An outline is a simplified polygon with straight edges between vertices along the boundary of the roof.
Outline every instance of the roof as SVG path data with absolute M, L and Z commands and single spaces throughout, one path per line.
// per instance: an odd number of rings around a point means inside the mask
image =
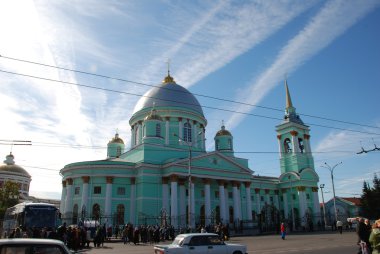
M 339 197 L 339 198 L 347 201 L 352 203 L 357 206 L 360 206 L 361 204 L 361 200 L 360 198 L 352 197 Z
M 169 79 L 159 86 L 158 86 L 151 89 L 142 96 L 136 105 L 134 109 L 133 114 L 145 109 L 152 109 L 154 106 L 156 109 L 161 108 L 176 108 L 187 109 L 193 112 L 199 113 L 203 118 L 204 116 L 203 111 L 201 106 L 195 96 L 185 88 L 177 84 L 173 80 L 171 83 Z
M 30 174 L 24 169 L 21 167 L 15 164 L 14 159 L 14 157 L 12 153 L 10 153 L 10 154 L 6 156 L 6 160 L 4 161 L 5 165 L 1 165 L 0 168 L 0 173 L 14 175 L 21 175 L 26 177 L 31 178 Z
M 222 125 L 221 130 L 218 131 L 215 136 L 232 136 L 230 132 L 227 130 L 226 130 L 224 125 Z

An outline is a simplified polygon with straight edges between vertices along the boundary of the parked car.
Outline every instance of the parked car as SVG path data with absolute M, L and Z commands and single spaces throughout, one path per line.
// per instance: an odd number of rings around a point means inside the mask
M 247 254 L 247 247 L 244 245 L 227 243 L 221 240 L 217 234 L 209 233 L 191 233 L 187 234 L 181 234 L 177 236 L 171 244 L 167 245 L 154 245 L 154 254 L 186 254 L 190 253 L 219 254 Z
M 72 254 L 72 252 L 66 247 L 62 241 L 49 239 L 43 239 L 21 238 L 13 238 L 11 239 L 0 239 L 0 253 L 3 254 L 13 253 L 22 254 Z

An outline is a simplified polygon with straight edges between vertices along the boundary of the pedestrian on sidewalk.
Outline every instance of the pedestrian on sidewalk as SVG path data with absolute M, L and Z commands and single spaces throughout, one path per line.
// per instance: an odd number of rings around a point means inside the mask
M 286 228 L 284 223 L 281 223 L 280 230 L 281 234 L 281 238 L 284 240 L 285 240 L 286 232 Z
M 339 220 L 338 220 L 336 224 L 338 230 L 340 234 L 342 234 L 343 226 L 343 222 Z

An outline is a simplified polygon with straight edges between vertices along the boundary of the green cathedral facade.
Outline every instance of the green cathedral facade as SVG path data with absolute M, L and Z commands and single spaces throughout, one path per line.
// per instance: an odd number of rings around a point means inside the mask
M 310 144 L 309 127 L 303 123 L 292 104 L 287 84 L 286 85 L 286 111 L 283 122 L 276 127 L 279 149 L 281 171 L 279 177 L 255 176 L 249 167 L 247 159 L 236 157 L 234 153 L 233 137 L 223 124 L 214 137 L 215 151 L 205 151 L 205 132 L 207 124 L 202 108 L 196 98 L 185 88 L 177 84 L 169 73 L 160 86 L 152 88 L 139 100 L 129 122 L 131 129 L 131 140 L 130 149 L 125 152 L 125 144 L 118 134 L 108 143 L 107 158 L 103 160 L 77 162 L 66 165 L 60 172 L 63 177 L 62 184 L 61 212 L 65 221 L 69 224 L 74 224 L 84 219 L 95 219 L 112 226 L 130 223 L 137 225 L 144 224 L 160 224 L 171 225 L 177 228 L 189 227 L 194 228 L 198 225 L 208 225 L 218 223 L 237 225 L 246 222 L 256 225 L 262 222 L 273 223 L 278 220 L 291 222 L 295 226 L 306 226 L 311 221 L 316 224 L 320 217 L 320 208 L 318 196 L 318 176 L 314 169 L 314 164 Z

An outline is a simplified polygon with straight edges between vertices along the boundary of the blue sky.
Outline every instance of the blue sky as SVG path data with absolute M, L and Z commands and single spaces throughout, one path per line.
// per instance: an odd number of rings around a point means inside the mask
M 380 2 L 376 0 L 306 1 L 117 1 L 48 1 L 8 0 L 0 2 L 0 85 L 1 140 L 32 140 L 33 146 L 10 146 L 1 141 L 0 154 L 4 158 L 12 149 L 17 164 L 23 166 L 32 176 L 30 195 L 60 198 L 61 182 L 59 171 L 64 165 L 73 162 L 106 158 L 106 145 L 118 129 L 128 148 L 130 143 L 130 127 L 128 121 L 139 98 L 126 93 L 143 94 L 150 87 L 108 78 L 102 78 L 13 60 L 19 59 L 153 85 L 159 84 L 167 72 L 167 58 L 171 63 L 170 72 L 177 82 L 194 93 L 240 102 L 235 103 L 198 96 L 208 122 L 206 132 L 208 150 L 214 150 L 213 139 L 223 120 L 233 135 L 236 155 L 248 159 L 250 167 L 257 175 L 280 176 L 278 148 L 275 129 L 283 117 L 285 105 L 284 79 L 286 75 L 294 106 L 304 122 L 310 126 L 311 141 L 316 170 L 326 187 L 325 199 L 333 197 L 329 171 L 321 166 L 326 162 L 331 166 L 343 162 L 334 171 L 336 195 L 346 197 L 360 194 L 364 180 L 372 180 L 374 172 L 380 173 L 380 151 L 358 155 L 362 145 L 367 150 L 380 145 L 380 30 Z M 120 91 L 124 93 L 109 92 L 19 75 L 20 74 Z M 212 108 L 229 109 L 232 113 Z M 263 106 L 268 108 L 249 106 L 245 104 Z

